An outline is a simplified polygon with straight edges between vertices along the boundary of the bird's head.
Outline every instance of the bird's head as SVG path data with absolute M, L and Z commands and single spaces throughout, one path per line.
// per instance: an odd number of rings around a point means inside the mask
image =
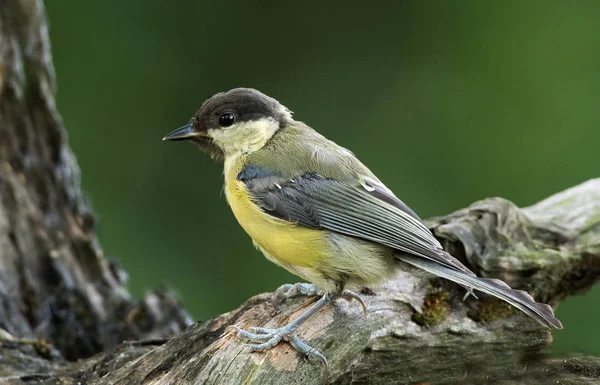
M 262 148 L 273 135 L 287 124 L 292 121 L 292 113 L 276 100 L 254 89 L 248 88 L 236 88 L 229 91 L 217 94 L 206 100 L 188 124 L 166 135 L 162 140 L 177 141 L 187 140 L 194 143 L 206 151 L 214 158 L 219 159 L 244 153 L 249 153 Z

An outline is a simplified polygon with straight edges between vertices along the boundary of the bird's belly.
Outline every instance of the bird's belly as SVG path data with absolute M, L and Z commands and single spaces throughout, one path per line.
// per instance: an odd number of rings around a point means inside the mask
M 317 269 L 323 264 L 324 258 L 330 250 L 324 231 L 305 228 L 297 225 L 271 216 L 262 211 L 259 207 L 250 200 L 244 182 L 234 180 L 225 186 L 227 200 L 238 222 L 250 236 L 261 251 L 272 261 L 298 274 L 299 273 L 290 267 Z

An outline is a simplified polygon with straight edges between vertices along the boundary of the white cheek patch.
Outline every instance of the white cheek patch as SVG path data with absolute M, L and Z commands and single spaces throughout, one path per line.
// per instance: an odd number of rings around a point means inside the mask
M 242 122 L 226 128 L 218 129 L 209 129 L 208 134 L 213 140 L 215 144 L 221 148 L 226 156 L 234 156 L 246 153 L 250 153 L 261 149 L 280 127 L 276 120 L 268 118 L 264 118 L 254 121 Z
M 239 123 L 227 128 L 215 129 L 208 130 L 208 135 L 212 138 L 216 145 L 222 149 L 226 156 L 236 156 L 241 154 L 245 154 L 260 150 L 275 133 L 279 128 L 279 123 L 274 119 L 264 118 L 262 119 Z

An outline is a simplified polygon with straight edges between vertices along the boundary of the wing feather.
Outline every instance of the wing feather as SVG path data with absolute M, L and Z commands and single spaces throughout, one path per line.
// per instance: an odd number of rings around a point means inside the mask
M 470 275 L 475 275 L 458 261 L 444 252 L 441 245 L 421 220 L 385 187 L 371 180 L 368 190 L 358 181 L 355 186 L 311 173 L 289 180 L 285 180 L 274 175 L 262 172 L 245 182 L 255 203 L 270 215 L 311 228 L 328 230 L 378 243 L 394 249 L 425 258 Z

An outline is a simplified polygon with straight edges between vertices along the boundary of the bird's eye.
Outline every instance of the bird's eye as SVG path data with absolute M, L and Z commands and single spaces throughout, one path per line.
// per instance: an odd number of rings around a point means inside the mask
M 234 124 L 235 120 L 235 117 L 233 113 L 226 113 L 222 115 L 221 115 L 219 119 L 219 124 L 223 127 L 228 127 Z

